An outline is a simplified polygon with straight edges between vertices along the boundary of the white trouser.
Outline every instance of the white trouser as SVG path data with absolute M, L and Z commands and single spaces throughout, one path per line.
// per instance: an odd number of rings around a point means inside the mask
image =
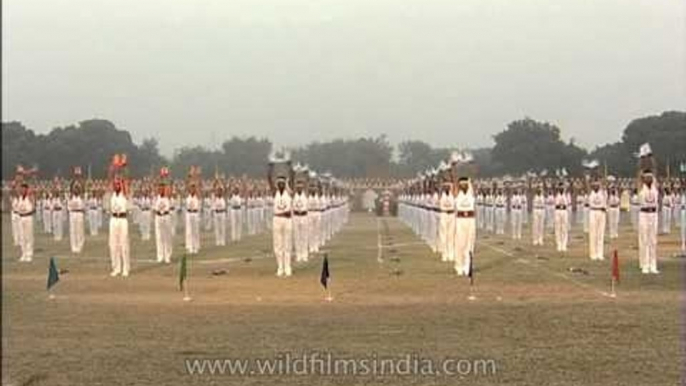
M 230 209 L 231 235 L 231 241 L 238 241 L 241 239 L 242 233 L 241 209 Z
M 466 218 L 456 217 L 455 222 L 455 263 L 454 267 L 458 275 L 468 274 L 470 262 L 470 256 L 473 251 L 476 232 L 476 223 L 474 218 Z
M 21 220 L 19 214 L 13 212 L 11 215 L 11 219 L 13 243 L 14 246 L 18 246 L 20 245 L 21 235 Z
M 129 243 L 128 232 L 128 220 L 125 218 L 110 217 L 109 228 L 109 244 L 112 269 L 112 274 L 119 274 L 128 275 L 130 268 Z
M 70 244 L 72 253 L 80 253 L 83 248 L 85 240 L 84 229 L 84 212 L 69 212 L 70 236 Z
M 290 218 L 274 215 L 272 228 L 273 232 L 273 246 L 274 252 L 277 262 L 277 275 L 281 276 L 283 275 L 290 276 L 292 272 L 291 267 L 292 231 L 292 223 Z
M 88 210 L 88 217 L 89 231 L 91 236 L 97 236 L 99 227 L 98 224 L 98 218 L 97 211 L 93 209 L 89 209 L 91 210 Z
M 639 263 L 643 273 L 657 272 L 657 242 L 658 220 L 657 213 L 643 212 L 639 212 Z
M 589 209 L 588 207 L 584 207 L 583 212 L 583 229 L 584 233 L 588 233 L 589 231 Z
M 495 208 L 495 233 L 498 235 L 504 235 L 505 233 L 505 223 L 506 219 L 505 219 L 507 212 L 505 208 L 497 207 L 499 208 Z
M 220 212 L 215 211 L 213 217 L 214 223 L 215 245 L 218 246 L 224 246 L 226 243 L 226 211 Z
M 63 237 L 63 219 L 62 215 L 63 213 L 63 209 L 58 211 L 53 211 L 52 225 L 54 240 L 57 241 L 61 241 Z
M 52 214 L 51 210 L 47 209 L 43 209 L 42 213 L 43 219 L 43 228 L 45 233 L 51 233 L 52 231 Z
M 618 234 L 620 215 L 620 211 L 619 207 L 610 207 L 608 209 L 609 235 L 611 239 L 618 238 Z
M 20 216 L 18 221 L 19 229 L 19 243 L 21 248 L 22 254 L 20 260 L 30 262 L 33 256 L 34 235 L 33 222 L 33 216 L 31 215 L 29 216 Z
M 211 209 L 207 208 L 206 208 L 204 209 L 203 210 L 203 223 L 205 231 L 209 231 L 212 229 L 213 221 L 213 213 L 214 213 Z
M 171 216 L 169 214 L 161 216 L 156 214 L 155 218 L 155 236 L 157 256 L 157 261 L 168 263 L 170 262 L 173 249 L 173 242 L 171 224 Z
M 314 253 L 318 252 L 319 246 L 318 244 L 319 240 L 318 215 L 318 212 L 310 211 L 308 214 L 309 229 L 308 246 L 309 253 Z
M 682 252 L 686 252 L 686 209 L 681 209 L 681 224 L 680 228 L 681 240 L 681 248 Z
M 442 253 L 442 261 L 455 261 L 455 220 L 456 218 L 454 213 L 441 212 L 440 215 L 439 242 L 439 248 Z
M 198 212 L 186 212 L 185 233 L 185 244 L 187 252 L 191 254 L 198 254 L 200 247 L 200 220 Z
M 303 262 L 308 260 L 308 219 L 307 215 L 295 215 L 293 220 L 294 224 L 294 231 L 293 229 L 294 237 L 295 249 L 296 261 Z
M 606 213 L 601 210 L 591 209 L 589 212 L 589 257 L 593 260 L 604 260 L 604 236 L 606 224 Z
M 663 206 L 662 211 L 662 233 L 667 234 L 671 233 L 671 225 L 672 211 L 671 207 Z
M 145 241 L 150 240 L 151 236 L 151 216 L 152 218 L 151 210 L 147 209 L 148 210 L 142 210 L 139 216 L 140 225 L 141 239 Z
M 562 252 L 567 252 L 568 236 L 568 223 L 567 219 L 568 213 L 566 209 L 554 210 L 555 237 L 556 241 L 557 251 Z
M 544 235 L 545 211 L 545 209 L 533 209 L 532 229 L 533 245 L 543 245 Z
M 521 239 L 522 225 L 522 209 L 512 209 L 510 214 L 511 216 L 512 238 L 517 240 Z

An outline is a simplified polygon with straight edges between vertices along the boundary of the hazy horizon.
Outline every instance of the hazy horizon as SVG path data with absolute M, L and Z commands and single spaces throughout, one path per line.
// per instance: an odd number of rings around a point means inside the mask
M 4 0 L 2 28 L 3 77 L 2 94 L 3 121 L 18 120 L 39 133 L 92 118 L 105 118 L 131 133 L 136 141 L 156 136 L 164 155 L 183 145 L 215 146 L 232 135 L 267 137 L 277 146 L 294 146 L 317 140 L 387 134 L 393 144 L 405 139 L 419 139 L 436 146 L 484 147 L 492 145 L 492 135 L 504 129 L 508 122 L 527 116 L 559 125 L 564 137 L 590 149 L 617 140 L 631 119 L 686 107 L 686 2 L 670 0 L 543 1 L 465 0 L 457 2 L 304 0 L 222 1 L 187 2 L 174 0 L 123 1 L 87 0 Z

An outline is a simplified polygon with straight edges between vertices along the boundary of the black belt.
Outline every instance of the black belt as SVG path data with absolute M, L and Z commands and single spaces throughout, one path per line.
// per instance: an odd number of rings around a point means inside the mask
M 591 210 L 600 211 L 605 212 L 606 210 L 606 208 L 591 208 Z
M 124 218 L 124 220 L 127 216 L 127 214 L 125 213 L 112 213 L 111 216 L 115 218 Z
M 60 207 L 58 208 L 54 208 L 51 210 L 56 211 L 60 211 L 63 209 Z
M 442 211 L 442 213 L 452 214 L 456 211 L 452 210 L 444 210 L 446 211 Z
M 90 207 L 90 210 L 96 210 L 99 208 L 95 207 Z
M 474 217 L 474 211 L 459 211 L 458 209 L 457 213 L 457 217 L 460 218 L 469 218 Z
M 296 211 L 293 213 L 297 216 L 305 216 L 307 215 L 307 211 Z
M 215 213 L 225 213 L 226 211 L 226 209 L 215 209 L 215 211 L 214 209 Z
M 197 213 L 200 211 L 198 210 L 193 210 L 187 209 L 187 211 L 186 209 L 187 213 Z
M 619 205 L 610 205 L 610 208 L 619 208 Z
M 242 208 L 239 206 L 232 206 L 232 209 L 236 210 L 240 210 Z
M 655 213 L 657 212 L 657 208 L 641 208 L 640 211 L 646 213 Z
M 150 209 L 148 208 L 144 208 L 140 210 L 144 211 L 150 211 Z
M 155 212 L 157 216 L 164 216 L 169 215 L 169 212 L 167 211 L 165 212 L 157 211 Z
M 291 218 L 291 214 L 289 213 L 284 213 L 276 214 L 275 212 L 274 216 L 286 218 Z
M 567 206 L 565 205 L 556 205 L 555 208 L 557 210 L 566 210 L 567 208 Z
M 32 212 L 21 214 L 23 213 L 19 213 L 17 214 L 21 217 L 28 217 L 33 215 L 34 214 L 33 210 Z
M 512 209 L 519 210 L 523 208 L 520 206 L 513 206 Z
M 82 209 L 73 209 L 75 210 L 70 210 L 71 213 L 84 213 L 84 210 Z

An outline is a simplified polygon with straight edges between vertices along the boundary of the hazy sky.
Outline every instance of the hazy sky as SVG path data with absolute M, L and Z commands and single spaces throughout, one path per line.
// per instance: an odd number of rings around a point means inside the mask
M 180 145 L 213 145 L 234 134 L 268 136 L 278 145 L 293 145 L 316 140 L 387 133 L 394 143 L 407 138 L 421 139 L 435 145 L 484 146 L 510 121 L 527 116 L 560 124 L 565 138 L 574 137 L 585 146 L 617 140 L 631 118 L 686 107 L 686 0 L 181 0 L 4 0 L 2 14 L 2 96 L 3 120 L 19 120 L 38 133 L 93 117 L 106 118 L 133 133 L 135 140 L 156 135 L 165 154 Z

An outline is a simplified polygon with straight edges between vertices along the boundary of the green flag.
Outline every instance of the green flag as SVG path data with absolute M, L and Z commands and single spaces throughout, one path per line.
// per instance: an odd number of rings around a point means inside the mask
M 56 266 L 55 259 L 56 258 L 52 257 L 50 259 L 49 265 L 49 269 L 47 281 L 47 290 L 50 290 L 59 280 L 59 273 Z
M 179 283 L 180 290 L 183 291 L 185 280 L 186 282 L 187 274 L 187 258 L 186 254 L 183 254 L 183 255 L 180 262 Z

